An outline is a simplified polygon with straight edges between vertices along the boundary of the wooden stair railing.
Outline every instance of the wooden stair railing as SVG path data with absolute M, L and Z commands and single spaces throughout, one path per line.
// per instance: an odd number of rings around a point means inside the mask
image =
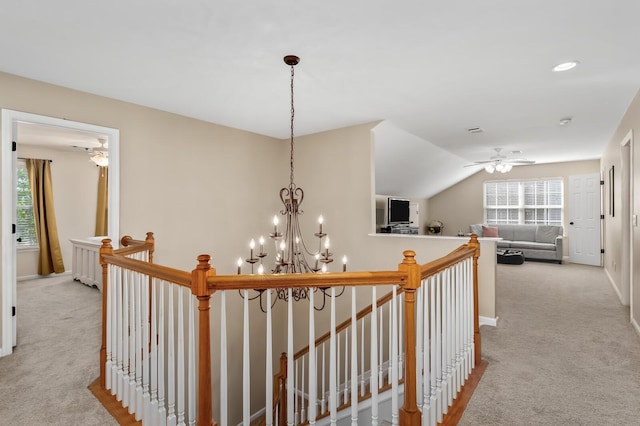
M 405 347 L 400 351 L 405 354 L 404 371 L 404 404 L 399 411 L 401 425 L 421 425 L 421 415 L 416 402 L 416 362 L 415 295 L 423 280 L 463 259 L 473 258 L 474 340 L 476 361 L 480 360 L 480 338 L 478 324 L 477 298 L 479 242 L 474 234 L 469 243 L 442 258 L 424 265 L 417 264 L 414 251 L 404 251 L 404 259 L 396 271 L 328 273 L 318 274 L 295 274 L 218 276 L 210 264 L 210 255 L 198 255 L 198 264 L 192 272 L 186 272 L 152 263 L 155 243 L 151 232 L 145 240 L 135 240 L 130 237 L 123 237 L 121 249 L 113 250 L 109 239 L 105 239 L 100 250 L 100 258 L 103 269 L 103 334 L 100 352 L 100 386 L 105 387 L 107 300 L 109 289 L 109 267 L 116 267 L 148 277 L 150 290 L 153 280 L 160 280 L 189 290 L 197 300 L 198 335 L 199 339 L 196 367 L 197 371 L 189 372 L 197 376 L 197 394 L 196 424 L 201 425 L 213 425 L 212 404 L 210 303 L 213 292 L 224 290 L 270 290 L 300 287 L 328 289 L 332 287 L 350 286 L 354 288 L 358 286 L 399 285 L 398 292 L 404 292 L 403 321 L 405 325 L 402 341 Z M 277 407 L 280 421 L 286 419 L 288 411 L 286 399 L 287 359 L 280 357 L 281 372 L 273 382 L 274 396 L 273 407 Z M 147 258 L 143 261 L 126 257 L 145 251 Z M 370 307 L 360 311 L 357 316 L 361 319 L 374 309 Z M 331 332 L 314 340 L 316 345 L 326 341 Z M 333 329 L 342 331 L 352 321 L 348 320 Z M 380 304 L 388 303 L 390 295 L 377 299 Z M 188 340 L 193 343 L 192 336 Z M 193 364 L 189 361 L 190 369 Z

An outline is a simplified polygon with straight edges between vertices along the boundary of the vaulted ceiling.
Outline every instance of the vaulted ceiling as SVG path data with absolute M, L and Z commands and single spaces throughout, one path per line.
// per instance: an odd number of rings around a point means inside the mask
M 151 0 L 94 2 L 27 0 L 0 4 L 0 71 L 18 75 L 283 139 L 289 132 L 289 70 L 281 58 L 288 53 L 302 57 L 296 69 L 296 134 L 300 135 L 377 120 L 385 121 L 375 140 L 381 151 L 411 150 L 401 166 L 414 171 L 417 179 L 423 179 L 424 160 L 447 157 L 458 171 L 467 162 L 488 159 L 496 146 L 541 163 L 598 158 L 640 86 L 640 25 L 640 3 L 636 0 L 549 1 L 467 0 L 443 2 L 421 1 L 330 1 L 287 0 L 250 2 L 198 0 Z M 552 72 L 553 65 L 575 59 L 580 64 L 569 72 Z M 484 131 L 470 134 L 466 129 L 479 127 Z M 572 118 L 569 125 L 559 125 L 562 118 Z M 478 170 L 468 167 L 462 174 Z M 390 188 L 403 184 L 391 181 Z

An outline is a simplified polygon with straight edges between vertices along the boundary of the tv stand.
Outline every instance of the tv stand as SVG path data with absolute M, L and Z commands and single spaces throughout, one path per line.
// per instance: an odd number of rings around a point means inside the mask
M 404 234 L 408 234 L 417 235 L 418 233 L 418 227 L 413 227 L 409 224 L 401 224 L 399 225 L 389 225 L 380 229 L 382 233 Z

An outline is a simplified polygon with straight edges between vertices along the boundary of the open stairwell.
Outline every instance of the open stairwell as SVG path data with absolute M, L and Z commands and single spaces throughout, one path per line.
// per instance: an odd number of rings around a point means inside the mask
M 143 242 L 124 236 L 121 249 L 112 249 L 110 240 L 104 240 L 100 253 L 103 275 L 103 340 L 100 355 L 100 387 L 139 422 L 152 425 L 227 425 L 370 424 L 435 425 L 452 421 L 487 364 L 481 361 L 477 301 L 477 262 L 480 248 L 476 237 L 441 259 L 422 265 L 416 263 L 414 251 L 406 251 L 397 271 L 378 271 L 311 274 L 218 276 L 211 266 L 208 255 L 199 256 L 197 266 L 191 273 L 153 264 L 154 238 L 150 232 Z M 227 297 L 237 297 L 242 294 L 242 394 L 231 393 L 229 373 L 240 360 L 236 353 L 230 359 L 227 330 Z M 294 324 L 292 288 L 311 287 L 308 315 L 307 346 L 294 353 Z M 274 348 L 271 295 L 276 289 L 288 292 L 286 323 L 286 348 Z M 264 324 L 265 348 L 251 348 L 249 290 L 266 295 L 266 311 L 259 324 Z M 328 296 L 329 332 L 315 336 L 314 294 Z M 252 414 L 251 386 L 263 382 L 265 409 Z M 336 305 L 336 291 L 351 304 L 349 318 L 338 324 Z M 251 377 L 251 359 L 262 358 L 267 372 L 261 377 Z M 371 305 L 357 311 L 357 304 L 364 296 L 371 299 Z M 218 292 L 219 304 L 212 313 L 211 296 Z M 271 371 L 279 360 L 279 372 Z M 217 361 L 211 362 L 213 352 Z

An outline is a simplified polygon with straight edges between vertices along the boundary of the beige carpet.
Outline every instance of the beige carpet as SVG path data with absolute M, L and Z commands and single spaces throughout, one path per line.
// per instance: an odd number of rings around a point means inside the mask
M 462 418 L 460 425 L 640 425 L 640 339 L 630 327 L 628 309 L 620 305 L 602 269 L 577 265 L 527 262 L 523 265 L 498 265 L 498 327 L 482 327 L 484 355 L 490 364 Z M 65 276 L 19 283 L 19 344 L 11 356 L 0 358 L 0 425 L 111 425 L 116 423 L 86 388 L 98 375 L 101 295 L 97 290 L 87 287 Z
M 500 319 L 497 327 L 482 327 L 483 355 L 490 363 L 459 425 L 640 425 L 640 339 L 629 324 L 629 309 L 621 305 L 602 269 L 583 265 L 525 262 L 525 265 L 498 265 L 498 314 Z
M 101 292 L 71 280 L 70 275 L 18 283 L 18 344 L 12 355 L 0 358 L 0 425 L 112 425 L 118 424 L 86 388 L 99 374 L 98 370 L 100 339 Z

